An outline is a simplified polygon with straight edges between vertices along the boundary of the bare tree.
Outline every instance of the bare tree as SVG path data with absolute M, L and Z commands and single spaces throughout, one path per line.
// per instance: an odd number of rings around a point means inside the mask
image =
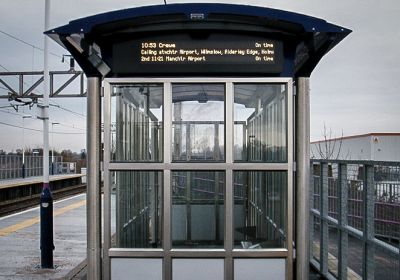
M 341 136 L 337 138 L 332 137 L 332 130 L 331 128 L 327 129 L 325 124 L 324 122 L 323 135 L 323 140 L 318 142 L 316 146 L 316 151 L 317 155 L 314 154 L 314 149 L 311 149 L 311 154 L 312 158 L 314 158 L 318 157 L 325 160 L 334 159 L 334 160 L 339 159 L 342 150 L 343 138 L 343 129 L 341 135 Z M 347 159 L 349 155 L 349 151 L 348 150 L 346 155 L 343 159 Z

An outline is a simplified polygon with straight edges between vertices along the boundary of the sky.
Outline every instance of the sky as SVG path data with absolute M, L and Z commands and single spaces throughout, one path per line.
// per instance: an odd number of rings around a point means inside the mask
M 351 34 L 325 56 L 312 73 L 310 81 L 311 91 L 311 140 L 319 140 L 323 138 L 324 123 L 334 136 L 345 136 L 375 132 L 400 132 L 400 91 L 400 35 L 398 28 L 400 21 L 400 1 L 396 0 L 269 0 L 255 0 L 239 1 L 203 1 L 212 2 L 255 5 L 291 11 L 317 17 L 353 30 Z M 44 9 L 44 0 L 0 0 L 0 30 L 31 44 L 24 44 L 0 32 L 0 71 L 40 71 L 43 67 L 43 49 Z M 67 149 L 78 151 L 85 148 L 86 100 L 83 98 L 73 99 L 51 99 L 50 122 L 57 123 L 50 127 L 55 133 L 50 136 L 50 145 L 57 150 Z M 33 148 L 42 146 L 42 122 L 34 118 L 24 118 L 24 127 L 40 131 L 25 130 L 25 136 L 22 140 L 22 115 L 37 115 L 37 108 L 20 107 L 18 112 L 11 108 L 0 108 L 0 150 L 12 151 L 24 146 Z M 158 1 L 98 0 L 52 0 L 50 11 L 50 26 L 55 27 L 66 24 L 71 20 L 103 12 L 146 5 L 163 4 L 163 0 Z M 54 55 L 50 55 L 50 70 L 68 70 L 70 65 L 61 62 L 61 56 L 68 53 L 54 42 L 50 40 L 50 50 Z M 9 101 L 0 98 L 0 107 L 9 106 Z M 65 92 L 76 92 L 76 85 L 72 84 Z M 186 3 L 199 1 L 168 1 L 168 3 Z M 27 86 L 36 80 L 27 78 L 26 82 Z M 6 91 L 0 87 L 0 95 Z M 5 126 L 3 123 L 19 127 Z

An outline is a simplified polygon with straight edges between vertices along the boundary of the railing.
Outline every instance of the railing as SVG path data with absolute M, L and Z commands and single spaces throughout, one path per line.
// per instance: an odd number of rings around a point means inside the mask
M 234 201 L 235 207 L 241 205 L 247 209 L 243 211 L 243 219 L 252 224 L 248 226 L 257 229 L 257 234 L 262 238 L 266 236 L 271 239 L 279 240 L 277 244 L 285 244 L 287 237 L 284 229 L 280 227 L 281 223 L 276 218 L 276 213 L 272 210 L 272 205 L 266 206 L 261 203 L 261 199 L 257 199 L 255 192 L 261 189 L 260 180 L 252 180 L 246 181 L 246 184 L 236 182 L 235 179 L 233 183 L 234 197 Z M 189 177 L 190 182 L 189 184 L 192 188 L 188 197 L 187 188 L 187 173 L 185 172 L 182 174 L 173 173 L 173 178 L 172 191 L 175 198 L 174 204 L 206 204 L 211 205 L 215 203 L 223 203 L 224 197 L 225 180 L 220 178 L 218 180 L 217 188 L 215 176 L 209 174 L 203 175 L 196 174 Z M 239 210 L 235 215 L 240 215 Z M 272 196 L 267 199 L 275 199 Z
M 39 176 L 43 176 L 43 156 L 25 156 L 25 161 L 24 165 L 22 155 L 0 155 L 0 180 L 10 180 L 20 178 Z M 66 174 L 72 174 L 76 173 L 76 163 L 72 162 L 62 162 L 62 156 L 55 156 L 53 164 L 51 162 L 52 160 L 50 156 L 49 161 L 50 162 L 49 169 L 49 175 Z
M 374 279 L 374 277 L 381 279 L 400 279 L 400 255 L 399 251 L 400 231 L 400 163 L 390 162 L 348 161 L 332 161 L 312 160 L 311 164 L 310 213 L 310 262 L 323 275 L 329 279 Z

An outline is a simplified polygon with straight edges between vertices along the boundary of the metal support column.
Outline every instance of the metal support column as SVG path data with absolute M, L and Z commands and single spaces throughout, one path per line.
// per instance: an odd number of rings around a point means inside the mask
M 100 165 L 101 120 L 101 79 L 98 77 L 90 77 L 87 81 L 87 87 L 88 91 L 87 98 L 87 280 L 96 280 L 101 279 L 101 210 Z
M 109 164 L 112 156 L 110 151 L 113 144 L 115 144 L 112 140 L 112 134 L 113 136 L 111 121 L 111 87 L 108 83 L 104 87 L 104 101 L 103 105 L 104 115 L 104 153 L 103 157 L 104 165 L 104 188 L 103 211 L 104 223 L 103 227 L 104 229 L 103 234 L 104 234 L 102 251 L 103 249 L 102 263 L 103 267 L 102 272 L 102 276 L 104 280 L 109 280 L 111 277 L 110 267 L 111 263 L 110 257 L 108 256 L 108 252 L 111 247 L 111 200 L 112 184 L 111 180 L 112 176 L 109 168 Z
M 225 221 L 224 230 L 225 232 L 224 236 L 225 242 L 224 246 L 226 251 L 230 253 L 225 257 L 225 263 L 224 267 L 225 273 L 225 280 L 233 279 L 234 269 L 233 270 L 234 261 L 231 253 L 233 249 L 234 237 L 234 231 L 233 233 L 234 223 L 233 213 L 234 205 L 234 193 L 233 170 L 228 168 L 225 172 Z M 225 106 L 226 116 L 225 122 L 226 128 L 225 145 L 225 149 L 226 164 L 233 164 L 234 160 L 233 148 L 234 132 L 234 84 L 230 82 L 226 84 L 226 102 Z M 242 143 L 245 145 L 246 141 Z
M 172 205 L 171 170 L 164 169 L 163 174 L 164 178 L 163 189 L 163 227 L 162 232 L 163 238 L 162 243 L 165 252 L 170 252 L 172 245 L 172 235 L 171 231 L 172 217 Z M 164 163 L 169 164 L 172 162 L 172 152 L 170 143 L 172 143 L 172 121 L 173 117 L 172 106 L 172 87 L 170 83 L 164 83 L 164 97 L 163 101 L 164 107 L 164 128 L 163 143 L 165 144 L 163 147 L 163 153 Z M 163 268 L 164 280 L 172 280 L 172 258 L 169 253 L 164 257 Z M 180 156 L 180 152 L 174 156 Z
M 310 214 L 309 223 L 309 253 L 310 263 L 314 258 L 314 252 L 313 254 L 314 246 L 314 230 L 315 224 L 314 226 L 315 215 Z M 314 209 L 315 207 L 314 192 L 315 185 L 314 170 L 314 166 L 313 162 L 310 162 L 310 180 L 309 197 L 309 201 L 310 209 Z
M 309 78 L 305 78 L 298 78 L 296 82 L 297 86 L 296 119 L 296 161 L 297 165 L 296 176 L 296 208 L 296 237 L 295 241 L 296 247 L 296 279 L 309 279 L 309 213 L 310 209 L 309 204 L 310 163 L 310 99 Z
M 339 225 L 339 254 L 338 261 L 339 259 L 338 268 L 338 273 L 339 279 L 347 279 L 347 275 L 348 261 L 347 257 L 348 253 L 348 234 L 345 228 L 348 224 L 347 220 L 348 210 L 348 195 L 347 172 L 347 164 L 338 164 L 338 172 L 339 170 L 338 179 L 339 201 L 339 215 L 338 219 Z
M 328 216 L 328 169 L 329 167 L 327 162 L 321 162 L 320 171 L 320 215 L 321 219 L 320 223 L 321 227 L 320 238 L 320 270 L 323 276 L 328 276 L 328 262 L 329 230 L 328 226 L 329 226 L 327 218 Z
M 374 280 L 375 256 L 375 250 L 373 241 L 375 237 L 374 222 L 374 209 L 375 195 L 374 172 L 374 165 L 364 165 L 364 186 L 363 193 L 364 215 L 364 230 L 363 234 L 364 240 L 364 247 L 363 274 L 363 279 Z

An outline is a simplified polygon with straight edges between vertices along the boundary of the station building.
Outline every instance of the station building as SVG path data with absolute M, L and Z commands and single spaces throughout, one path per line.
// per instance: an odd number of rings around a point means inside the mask
M 365 134 L 348 136 L 311 142 L 311 158 L 316 159 L 323 159 L 354 160 L 385 161 L 389 161 L 400 162 L 400 133 L 369 133 Z

